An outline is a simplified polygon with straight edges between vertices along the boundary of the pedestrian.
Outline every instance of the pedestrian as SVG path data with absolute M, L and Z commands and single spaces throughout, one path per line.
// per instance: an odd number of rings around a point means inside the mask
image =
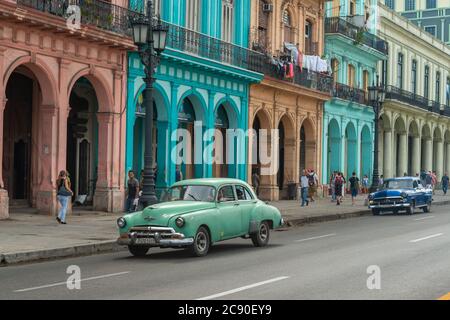
M 306 170 L 303 170 L 301 178 L 301 196 L 302 202 L 301 206 L 304 207 L 306 203 L 307 207 L 309 205 L 308 194 L 309 184 L 309 180 L 307 175 Z
M 352 206 L 356 205 L 355 204 L 355 201 L 359 191 L 359 178 L 357 177 L 355 171 L 354 173 L 353 171 L 352 176 L 349 180 L 351 193 L 352 199 Z
M 432 171 L 431 173 L 432 185 L 432 189 L 433 195 L 435 194 L 435 190 L 437 183 L 437 178 L 436 171 Z
M 405 171 L 404 173 L 404 177 L 408 177 L 408 175 Z
M 446 172 L 442 178 L 441 184 L 442 182 L 442 187 L 444 195 L 446 195 L 448 190 L 449 183 L 449 179 L 448 172 Z
M 176 168 L 175 174 L 175 178 L 176 182 L 183 180 L 183 174 L 181 170 L 179 165 L 177 165 Z
M 432 176 L 431 171 L 429 171 L 425 178 L 425 185 L 427 189 L 432 189 Z
M 336 177 L 335 180 L 335 187 L 336 195 L 337 205 L 341 205 L 342 199 L 342 191 L 344 183 L 344 179 L 343 178 L 342 173 L 338 172 Z
M 260 179 L 258 174 L 256 170 L 254 170 L 252 176 L 252 184 L 255 192 L 258 197 L 259 195 L 259 191 Z
M 422 186 L 426 186 L 426 180 L 427 174 L 425 170 L 422 170 L 420 174 L 420 178 Z
M 336 171 L 334 171 L 331 176 L 330 181 L 330 185 L 332 200 L 331 200 L 332 202 L 336 201 L 335 183 L 336 175 Z
M 308 176 L 309 184 L 309 189 L 308 189 L 310 201 L 312 202 L 316 201 L 314 199 L 314 197 L 317 191 L 318 182 L 318 178 L 316 173 L 315 173 L 314 169 L 311 169 Z
M 68 174 L 65 170 L 61 170 L 57 182 L 57 198 L 61 206 L 59 213 L 56 219 L 60 224 L 66 224 L 66 216 L 68 204 L 70 200 L 73 195 L 71 188 L 70 177 L 69 179 Z
M 382 186 L 384 185 L 384 177 L 382 174 L 379 179 L 379 185 Z
M 125 207 L 125 211 L 130 213 L 136 210 L 136 206 L 135 203 L 139 198 L 139 183 L 137 179 L 135 178 L 135 174 L 133 170 L 130 170 L 128 173 L 127 193 L 127 197 Z
M 342 193 L 341 193 L 342 195 L 341 202 L 342 202 L 345 196 L 346 192 L 346 187 L 345 187 L 347 182 L 345 178 L 343 173 L 341 171 L 340 175 L 342 179 L 343 183 L 342 189 L 341 187 Z
M 361 191 L 365 194 L 369 193 L 368 192 L 369 182 L 368 176 L 366 174 L 363 178 L 362 183 L 363 191 Z

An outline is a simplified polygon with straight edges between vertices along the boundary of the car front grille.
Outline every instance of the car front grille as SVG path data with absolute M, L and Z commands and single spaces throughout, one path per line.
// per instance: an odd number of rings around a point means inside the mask
M 405 202 L 404 201 L 402 197 L 395 197 L 391 198 L 383 198 L 375 199 L 373 200 L 375 205 L 395 205 L 401 203 Z

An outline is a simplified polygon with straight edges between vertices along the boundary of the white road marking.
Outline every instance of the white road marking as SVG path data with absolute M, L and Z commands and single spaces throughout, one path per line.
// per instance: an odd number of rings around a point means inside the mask
M 265 285 L 271 283 L 287 279 L 290 277 L 286 276 L 282 276 L 280 277 L 279 277 L 260 282 L 253 284 L 245 286 L 231 290 L 220 293 L 219 293 L 201 298 L 195 299 L 198 300 L 209 300 L 229 295 L 246 290 Z
M 436 216 L 429 216 L 422 218 L 414 219 L 414 221 L 419 221 L 423 220 L 430 219 L 434 218 Z
M 425 240 L 441 236 L 444 234 L 442 233 L 438 233 L 440 234 L 436 234 L 421 238 L 409 241 L 409 242 L 414 243 Z
M 29 288 L 17 290 L 13 291 L 15 292 L 24 292 L 36 290 L 53 287 L 59 286 L 67 284 L 67 280 L 63 282 L 56 283 Z M 94 280 L 118 276 L 130 273 L 130 271 L 125 271 L 127 272 L 123 272 L 117 273 L 104 275 L 98 276 L 82 279 L 79 280 L 79 282 L 86 281 Z
M 302 242 L 312 240 L 320 239 L 328 237 L 334 236 L 337 234 L 329 234 L 321 236 L 320 236 L 308 238 L 305 239 L 295 240 L 295 242 Z

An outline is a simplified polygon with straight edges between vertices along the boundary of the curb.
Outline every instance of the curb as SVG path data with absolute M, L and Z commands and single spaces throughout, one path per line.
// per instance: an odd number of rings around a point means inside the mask
M 285 222 L 288 227 L 305 225 L 306 224 L 316 223 L 323 222 L 332 221 L 351 218 L 360 217 L 372 214 L 370 209 L 363 210 L 349 213 L 332 214 L 320 216 L 315 216 L 296 218 L 285 218 Z M 443 201 L 432 204 L 435 206 L 441 206 L 450 205 L 450 200 L 446 201 Z
M 0 254 L 0 266 L 6 266 L 16 264 L 20 264 L 33 262 L 37 262 L 62 258 L 85 256 L 103 253 L 120 251 L 124 249 L 117 244 L 116 241 L 104 241 L 95 243 L 70 247 L 34 251 Z

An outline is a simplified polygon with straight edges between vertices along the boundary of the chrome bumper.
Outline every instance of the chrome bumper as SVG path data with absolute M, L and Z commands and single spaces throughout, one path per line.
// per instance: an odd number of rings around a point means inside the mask
M 154 247 L 185 247 L 189 246 L 193 244 L 194 240 L 193 238 L 185 238 L 184 234 L 175 232 L 174 228 L 160 227 L 136 227 L 132 228 L 124 237 L 123 235 L 117 239 L 118 245 L 126 245 Z
M 411 206 L 410 203 L 401 203 L 403 204 L 399 204 L 379 205 L 369 205 L 369 208 L 372 209 L 380 209 L 403 208 L 407 208 Z

